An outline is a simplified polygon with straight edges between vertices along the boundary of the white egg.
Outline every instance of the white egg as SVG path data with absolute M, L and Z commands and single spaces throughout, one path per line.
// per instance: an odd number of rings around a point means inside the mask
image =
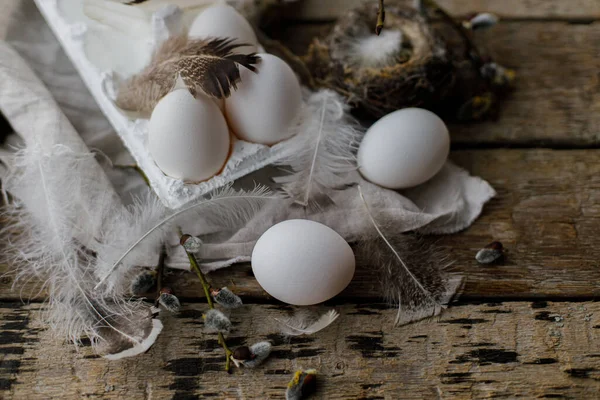
M 293 136 L 292 126 L 302 106 L 302 96 L 299 81 L 291 68 L 282 60 L 275 56 L 268 54 L 260 54 L 261 60 L 257 66 L 258 74 L 244 68 L 240 67 L 241 79 L 238 88 L 225 102 L 226 114 L 229 124 L 238 137 L 249 142 L 271 145 Z
M 217 37 L 228 38 L 235 38 L 237 43 L 248 45 L 237 48 L 234 52 L 239 53 L 252 53 L 257 52 L 258 44 L 258 40 L 252 27 L 248 21 L 234 8 L 224 4 L 209 7 L 199 14 L 193 22 L 188 33 L 190 37 L 199 38 Z
M 307 220 L 288 220 L 273 226 L 260 237 L 255 246 L 252 255 L 252 270 L 258 282 L 266 292 L 278 300 L 295 305 L 310 305 L 323 302 L 340 293 L 352 280 L 355 269 L 355 258 L 352 250 L 346 241 L 332 229 L 322 224 Z
M 428 110 L 417 108 L 408 108 L 393 112 L 385 116 L 372 125 L 365 135 L 358 152 L 358 158 L 359 170 L 365 179 L 380 186 L 393 189 L 402 189 L 416 186 L 428 180 L 440 171 L 447 159 L 450 147 L 450 139 L 448 129 L 442 120 L 436 115 Z
M 197 182 L 205 180 L 217 174 L 223 167 L 228 157 L 230 146 L 230 140 L 229 131 L 224 117 L 216 104 L 208 97 L 201 95 L 196 99 L 184 88 L 170 93 L 161 99 L 154 109 L 150 118 L 148 138 L 149 150 L 154 160 L 158 166 L 166 175 L 189 182 Z

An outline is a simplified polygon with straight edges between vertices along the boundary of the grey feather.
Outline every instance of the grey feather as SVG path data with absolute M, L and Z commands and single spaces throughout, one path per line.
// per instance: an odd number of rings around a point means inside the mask
M 357 166 L 354 150 L 358 144 L 362 129 L 349 113 L 349 107 L 340 95 L 330 90 L 323 89 L 309 95 L 306 101 L 305 114 L 294 137 L 288 142 L 289 156 L 278 161 L 276 165 L 291 166 L 292 174 L 274 179 L 276 183 L 280 184 L 284 193 L 298 204 L 306 206 L 319 199 L 327 198 L 328 192 L 344 186 L 347 182 L 343 181 L 350 171 L 355 170 Z
M 399 326 L 438 315 L 455 297 L 462 285 L 463 280 L 461 276 L 448 273 L 448 268 L 451 264 L 447 252 L 435 245 L 427 238 L 395 231 L 393 223 L 384 223 L 374 215 L 363 198 L 365 209 L 373 224 L 373 229 L 365 233 L 354 248 L 359 267 L 367 268 L 377 276 L 381 298 L 399 308 L 395 324 Z

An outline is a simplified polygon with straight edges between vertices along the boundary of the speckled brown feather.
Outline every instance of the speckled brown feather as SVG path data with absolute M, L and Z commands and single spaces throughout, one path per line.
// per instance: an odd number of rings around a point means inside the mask
M 222 38 L 196 39 L 191 40 L 185 35 L 179 35 L 165 41 L 155 53 L 149 65 L 136 75 L 123 82 L 119 89 L 116 101 L 117 106 L 124 110 L 138 112 L 149 115 L 159 100 L 173 89 L 179 75 L 194 97 L 199 93 L 204 93 L 214 98 L 221 99 L 231 96 L 231 89 L 235 90 L 240 79 L 239 64 L 256 73 L 254 65 L 261 60 L 256 54 L 235 54 L 231 52 L 244 44 L 233 44 L 233 39 Z

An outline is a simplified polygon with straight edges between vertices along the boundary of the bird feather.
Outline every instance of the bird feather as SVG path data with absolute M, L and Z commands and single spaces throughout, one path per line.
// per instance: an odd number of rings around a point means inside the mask
M 125 230 L 128 224 L 137 225 L 136 232 L 125 237 L 120 246 L 116 247 L 112 257 L 105 257 L 103 267 L 98 272 L 99 281 L 94 288 L 98 289 L 108 281 L 108 287 L 113 287 L 116 282 L 123 281 L 122 276 L 128 273 L 136 263 L 131 261 L 141 254 L 148 253 L 143 249 L 149 246 L 159 249 L 167 234 L 174 231 L 176 226 L 191 218 L 207 223 L 218 225 L 224 229 L 238 228 L 244 223 L 254 216 L 266 201 L 278 199 L 268 189 L 262 186 L 258 186 L 251 191 L 235 190 L 229 186 L 215 192 L 211 196 L 191 203 L 175 211 L 167 210 L 156 201 L 152 202 L 139 202 L 137 206 L 140 211 L 136 212 L 132 222 L 123 224 Z
M 99 190 L 97 174 L 103 172 L 95 162 L 93 153 L 76 152 L 66 145 L 45 146 L 38 142 L 32 142 L 27 147 L 16 152 L 10 164 L 11 170 L 3 183 L 15 200 L 3 206 L 2 212 L 7 224 L 0 233 L 5 245 L 1 260 L 16 267 L 15 286 L 24 280 L 38 279 L 44 283 L 40 285 L 48 290 L 49 301 L 44 317 L 57 334 L 77 343 L 84 337 L 88 337 L 96 350 L 105 355 L 116 353 L 132 354 L 139 350 L 139 345 L 150 347 L 163 325 L 154 321 L 148 312 L 148 308 L 143 302 L 124 300 L 117 297 L 99 295 L 93 291 L 93 276 L 97 260 L 95 251 L 98 235 L 108 215 L 122 211 L 115 199 L 114 192 Z
M 339 317 L 339 313 L 335 310 L 332 309 L 318 318 L 314 318 L 314 314 L 303 311 L 299 311 L 290 317 L 285 319 L 279 319 L 275 318 L 276 321 L 281 324 L 282 333 L 288 336 L 311 335 L 324 329 L 335 321 Z
M 276 165 L 289 166 L 292 172 L 290 175 L 274 178 L 275 182 L 281 185 L 283 192 L 297 203 L 303 206 L 307 206 L 312 202 L 327 196 L 328 191 L 345 186 L 349 172 L 357 168 L 356 158 L 354 154 L 361 134 L 361 130 L 358 124 L 350 115 L 348 106 L 340 95 L 330 90 L 324 89 L 308 95 L 306 110 L 295 136 L 287 145 L 289 155 L 278 161 Z
M 180 77 L 192 95 L 203 93 L 211 97 L 219 99 L 230 97 L 232 89 L 237 90 L 237 83 L 241 80 L 239 67 L 241 65 L 256 73 L 255 65 L 260 61 L 260 57 L 255 54 L 237 54 L 232 52 L 245 44 L 234 43 L 235 39 L 225 38 L 190 39 L 185 35 L 178 35 L 170 38 L 161 44 L 153 56 L 150 64 L 139 73 L 126 80 L 120 85 L 115 102 L 117 106 L 124 110 L 140 112 L 149 115 L 159 100 L 167 94 L 175 87 L 176 81 Z
M 461 276 L 448 273 L 448 268 L 451 264 L 447 255 L 440 247 L 435 246 L 424 238 L 400 232 L 390 235 L 394 230 L 393 223 L 382 226 L 377 222 L 359 186 L 359 193 L 369 220 L 371 221 L 373 229 L 364 233 L 362 237 L 355 246 L 355 251 L 358 265 L 375 272 L 380 284 L 380 294 L 385 300 L 398 307 L 398 311 L 395 324 L 400 326 L 438 315 L 455 298 L 461 287 L 463 280 Z

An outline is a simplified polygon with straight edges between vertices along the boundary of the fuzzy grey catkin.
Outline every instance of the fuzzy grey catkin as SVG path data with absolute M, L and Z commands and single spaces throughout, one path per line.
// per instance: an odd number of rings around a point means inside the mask
M 147 293 L 155 287 L 156 283 L 156 273 L 153 271 L 143 271 L 134 277 L 131 283 L 130 289 L 132 294 L 138 296 Z
M 209 309 L 203 317 L 204 318 L 205 326 L 208 331 L 217 332 L 228 334 L 232 328 L 232 324 L 228 317 L 220 311 L 215 309 Z
M 502 258 L 504 254 L 503 251 L 504 251 L 503 246 L 500 242 L 492 242 L 484 248 L 480 249 L 477 253 L 475 257 L 477 261 L 481 264 L 491 264 Z
M 235 294 L 230 290 L 226 286 L 218 290 L 213 290 L 211 293 L 215 301 L 222 306 L 230 309 L 242 307 L 243 303 L 240 297 Z
M 198 238 L 194 236 L 187 236 L 185 241 L 183 244 L 184 249 L 188 252 L 191 253 L 197 253 L 201 250 L 203 242 Z
M 161 293 L 158 300 L 159 304 L 165 308 L 167 310 L 172 313 L 176 313 L 179 312 L 181 306 L 180 303 L 179 299 L 174 295 L 170 293 Z
M 254 344 L 250 347 L 250 351 L 253 356 L 250 360 L 243 361 L 244 366 L 250 368 L 254 368 L 258 366 L 264 362 L 269 356 L 272 350 L 272 346 L 270 342 L 266 341 L 262 341 L 264 342 L 259 342 Z

